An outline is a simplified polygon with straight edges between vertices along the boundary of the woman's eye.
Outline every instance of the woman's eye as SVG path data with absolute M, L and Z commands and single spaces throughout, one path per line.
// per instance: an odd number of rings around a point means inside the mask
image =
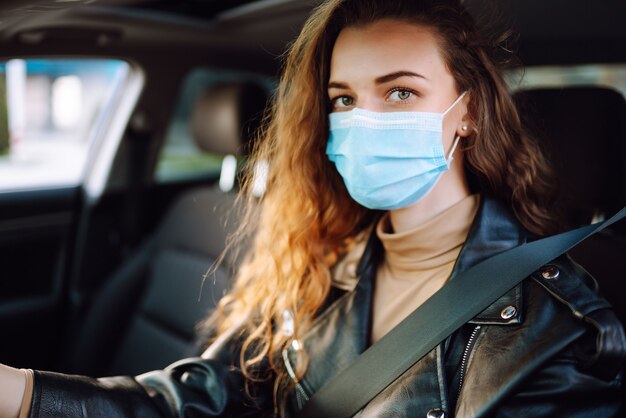
M 332 103 L 335 108 L 340 108 L 349 107 L 354 105 L 354 100 L 352 97 L 348 96 L 342 96 L 332 99 Z
M 392 91 L 389 97 L 390 102 L 391 101 L 406 101 L 411 98 L 414 94 L 412 91 L 404 89 L 397 89 L 399 90 Z

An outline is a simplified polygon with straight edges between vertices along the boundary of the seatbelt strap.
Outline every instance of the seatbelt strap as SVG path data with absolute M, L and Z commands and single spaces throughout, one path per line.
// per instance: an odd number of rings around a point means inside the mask
M 147 163 L 152 136 L 154 132 L 143 112 L 138 112 L 132 116 L 124 139 L 127 145 L 128 153 L 126 172 L 126 183 L 127 189 L 124 197 L 122 222 L 121 227 L 121 257 L 126 257 L 139 243 L 144 225 L 144 213 L 143 208 L 144 204 L 148 167 Z
M 336 375 L 306 402 L 298 418 L 317 418 L 321 417 L 344 418 L 352 417 L 395 380 L 456 330 L 479 314 L 496 300 L 538 269 L 568 251 L 587 238 L 626 216 L 626 206 L 609 220 L 518 246 L 490 258 L 467 270 L 449 282 L 376 343 L 370 347 L 345 369 Z

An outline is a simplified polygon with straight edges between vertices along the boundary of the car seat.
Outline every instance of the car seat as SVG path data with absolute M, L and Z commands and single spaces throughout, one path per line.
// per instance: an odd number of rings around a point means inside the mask
M 524 124 L 541 139 L 556 172 L 558 184 L 557 202 L 565 216 L 562 222 L 568 227 L 575 227 L 610 217 L 626 204 L 626 102 L 623 95 L 616 90 L 600 87 L 573 87 L 557 89 L 537 89 L 520 92 L 515 96 Z M 570 251 L 570 255 L 596 278 L 599 285 L 599 291 L 613 306 L 615 312 L 622 324 L 626 324 L 626 282 L 625 278 L 626 242 L 626 222 L 622 221 L 596 234 Z M 626 418 L 626 405 L 623 404 L 617 416 Z M 622 386 L 622 400 L 626 399 L 626 387 Z M 626 376 L 626 367 L 621 372 Z
M 154 233 L 105 283 L 92 300 L 67 352 L 64 371 L 96 376 L 115 374 L 136 374 L 163 367 L 183 357 L 197 354 L 203 350 L 195 344 L 195 328 L 197 323 L 208 315 L 229 286 L 237 261 L 233 258 L 226 258 L 220 267 L 203 283 L 204 275 L 224 250 L 226 237 L 237 226 L 237 210 L 227 217 L 235 203 L 236 192 L 222 190 L 215 186 L 197 188 L 184 192 L 174 201 Z M 206 152 L 243 157 L 249 150 L 268 98 L 267 90 L 252 82 L 230 82 L 213 86 L 201 95 L 193 109 L 190 129 L 198 147 Z M 236 172 L 229 168 L 227 176 L 235 176 Z
M 568 229 L 610 217 L 626 204 L 626 101 L 619 91 L 602 87 L 572 87 L 553 89 L 535 89 L 518 92 L 515 97 L 523 122 L 542 144 L 556 173 L 558 189 L 556 203 L 563 216 L 562 222 Z M 601 293 L 612 303 L 622 323 L 626 323 L 626 308 L 623 297 L 626 293 L 626 283 L 623 279 L 625 267 L 623 261 L 626 254 L 626 222 L 622 222 L 596 235 L 573 250 L 570 255 L 591 273 L 599 281 Z

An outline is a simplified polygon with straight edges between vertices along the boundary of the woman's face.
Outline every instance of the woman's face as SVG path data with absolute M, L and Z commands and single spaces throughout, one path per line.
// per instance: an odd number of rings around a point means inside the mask
M 456 91 L 453 78 L 446 66 L 440 52 L 433 30 L 427 27 L 390 19 L 382 19 L 366 26 L 348 27 L 342 30 L 337 39 L 332 53 L 328 94 L 333 106 L 333 112 L 350 110 L 356 107 L 376 112 L 420 111 L 442 113 L 457 99 L 460 93 Z M 466 97 L 444 116 L 443 128 L 444 148 L 448 152 L 456 135 L 466 136 L 471 129 L 466 114 Z M 462 125 L 468 126 L 464 131 Z

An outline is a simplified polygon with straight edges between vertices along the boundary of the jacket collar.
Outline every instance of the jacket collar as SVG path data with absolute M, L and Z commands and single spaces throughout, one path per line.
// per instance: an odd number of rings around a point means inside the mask
M 528 233 L 520 223 L 509 208 L 502 202 L 493 198 L 483 196 L 477 213 L 464 246 L 453 269 L 450 280 L 455 280 L 459 274 L 487 259 L 507 250 L 518 246 L 528 241 Z M 475 324 L 519 324 L 522 320 L 522 306 L 523 288 L 520 284 L 499 298 L 481 313 L 469 322 Z M 505 320 L 502 316 L 503 311 L 510 307 L 515 307 L 515 314 Z
M 455 278 L 458 274 L 483 261 L 497 254 L 522 244 L 527 241 L 527 233 L 508 207 L 500 201 L 486 196 L 481 196 L 481 203 L 470 230 L 466 241 L 460 253 L 452 273 L 451 279 Z

